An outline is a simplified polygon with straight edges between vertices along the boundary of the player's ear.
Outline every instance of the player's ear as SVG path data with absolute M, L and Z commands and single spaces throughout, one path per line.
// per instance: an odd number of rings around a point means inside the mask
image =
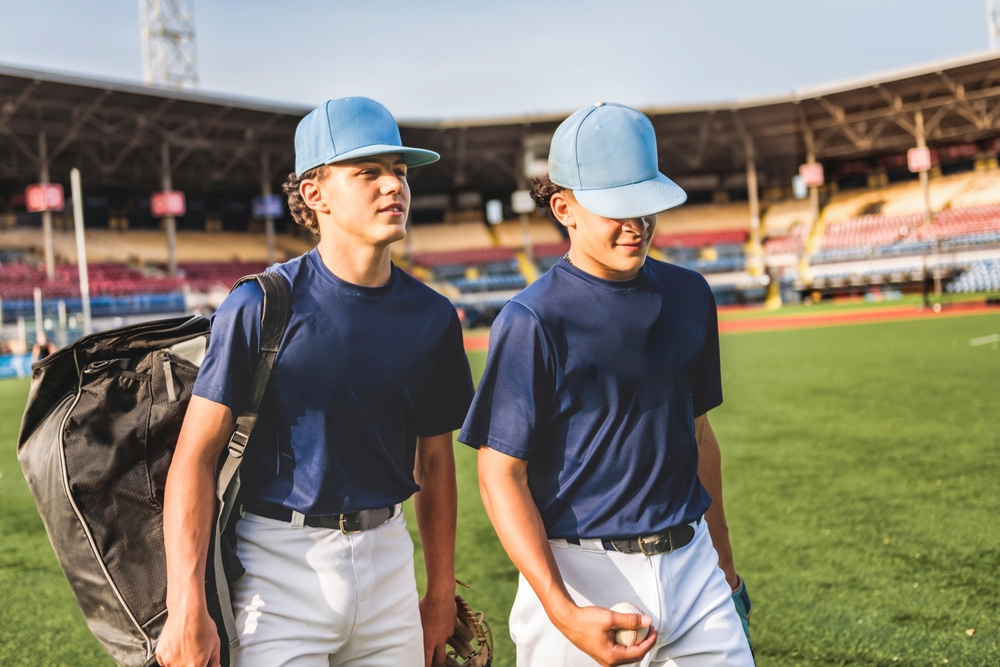
M 551 195 L 550 202 L 550 206 L 554 216 L 559 223 L 568 228 L 576 229 L 576 222 L 570 202 L 571 194 L 567 191 L 561 190 Z
M 330 208 L 320 186 L 319 178 L 308 178 L 301 181 L 299 185 L 299 189 L 300 195 L 307 206 L 311 209 L 317 212 L 330 213 Z

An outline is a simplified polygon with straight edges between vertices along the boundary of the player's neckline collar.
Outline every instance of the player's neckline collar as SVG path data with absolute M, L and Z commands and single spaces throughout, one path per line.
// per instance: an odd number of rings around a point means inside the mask
M 342 292 L 357 296 L 374 297 L 382 296 L 392 290 L 396 283 L 399 270 L 395 265 L 391 263 L 391 271 L 389 280 L 381 286 L 371 287 L 354 284 L 346 281 L 333 274 L 323 261 L 317 247 L 308 252 L 308 259 L 316 272 L 320 275 L 323 280 Z
M 556 265 L 556 266 L 570 274 L 587 282 L 598 287 L 608 290 L 620 291 L 632 289 L 640 286 L 646 282 L 648 269 L 646 263 L 644 263 L 638 274 L 633 278 L 619 281 L 604 279 L 593 275 L 575 266 L 563 256 Z

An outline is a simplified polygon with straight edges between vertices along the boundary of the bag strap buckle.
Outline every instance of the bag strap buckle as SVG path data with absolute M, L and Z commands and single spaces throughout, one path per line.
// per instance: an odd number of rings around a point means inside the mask
M 238 426 L 230 438 L 228 448 L 231 456 L 238 458 L 242 457 L 250 436 L 249 430 L 243 430 L 243 426 Z

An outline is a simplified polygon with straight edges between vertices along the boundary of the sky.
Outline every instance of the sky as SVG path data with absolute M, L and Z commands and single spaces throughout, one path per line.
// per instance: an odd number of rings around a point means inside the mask
M 201 92 L 313 107 L 334 96 L 365 95 L 383 102 L 398 118 L 407 120 L 481 118 L 567 112 L 600 100 L 650 107 L 763 97 L 985 50 L 988 42 L 985 0 L 753 0 L 608 0 L 479 2 L 475 0 L 276 1 L 191 0 L 194 5 Z M 130 82 L 142 82 L 138 0 L 0 0 L 0 64 Z

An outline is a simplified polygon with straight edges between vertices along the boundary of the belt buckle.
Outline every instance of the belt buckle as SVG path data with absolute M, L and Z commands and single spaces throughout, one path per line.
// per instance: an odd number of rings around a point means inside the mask
M 657 555 L 657 553 L 668 553 L 673 551 L 672 538 L 671 533 L 668 531 L 662 534 L 643 536 L 639 536 L 637 540 L 640 552 L 644 555 L 649 556 Z M 666 538 L 668 547 L 665 551 L 653 552 L 647 552 L 645 546 L 647 542 L 654 545 L 659 544 L 662 538 Z
M 360 533 L 363 530 L 350 530 L 346 528 L 345 522 L 346 514 L 341 514 L 339 517 L 339 527 L 342 533 L 346 535 L 351 535 Z

